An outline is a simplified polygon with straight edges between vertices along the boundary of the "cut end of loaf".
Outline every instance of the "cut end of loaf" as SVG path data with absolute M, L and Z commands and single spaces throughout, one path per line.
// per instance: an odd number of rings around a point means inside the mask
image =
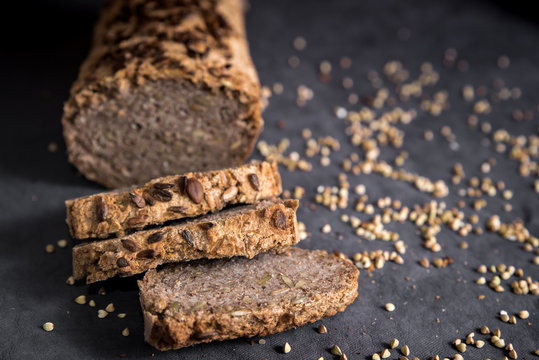
M 146 341 L 160 350 L 174 349 L 199 343 L 243 337 L 262 336 L 297 327 L 344 310 L 357 296 L 357 286 L 358 270 L 350 261 L 325 252 L 290 248 L 285 254 L 261 254 L 253 259 L 235 258 L 224 260 L 206 261 L 170 266 L 158 271 L 149 271 L 143 280 L 139 282 L 141 303 L 144 315 Z
M 110 188 L 115 188 L 144 183 L 150 179 L 175 173 L 215 169 L 239 165 L 243 163 L 252 150 L 262 124 L 259 111 L 228 94 L 200 87 L 186 80 L 164 79 L 146 80 L 143 84 L 130 88 L 109 90 L 111 94 L 94 93 L 93 105 L 75 110 L 66 105 L 66 115 L 63 120 L 64 132 L 70 160 L 86 177 Z

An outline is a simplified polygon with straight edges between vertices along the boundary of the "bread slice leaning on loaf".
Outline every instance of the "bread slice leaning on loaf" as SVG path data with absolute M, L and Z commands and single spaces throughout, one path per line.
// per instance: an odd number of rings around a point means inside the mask
M 236 256 L 251 258 L 259 253 L 269 251 L 279 252 L 299 241 L 296 218 L 297 200 L 264 200 L 255 204 L 236 206 L 217 213 L 175 223 L 148 230 L 139 231 L 119 238 L 90 242 L 73 247 L 73 275 L 76 280 L 85 278 L 88 284 L 118 275 L 127 276 L 143 272 L 164 263 L 193 260 L 204 258 L 220 258 Z
M 218 260 L 203 260 L 191 263 L 171 265 L 159 270 L 150 270 L 139 283 L 141 304 L 145 323 L 145 340 L 159 350 L 175 349 L 199 343 L 243 337 L 264 336 L 297 327 L 343 311 L 357 296 L 358 282 L 358 271 L 351 261 L 319 250 L 305 250 L 297 248 L 292 248 L 281 254 L 263 253 L 253 259 L 237 258 Z
M 282 193 L 281 179 L 276 162 L 254 161 L 238 167 L 204 172 L 188 172 L 180 175 L 168 176 L 152 180 L 144 185 L 127 189 L 87 196 L 66 201 L 67 220 L 71 236 L 76 239 L 105 238 L 115 234 L 121 236 L 126 230 L 139 229 L 149 225 L 161 224 L 167 221 L 197 216 L 220 210 L 229 205 L 238 204 L 251 204 L 259 200 L 277 197 Z
M 95 29 L 93 46 L 71 89 L 62 120 L 64 134 L 70 161 L 88 178 L 111 188 L 116 188 L 140 184 L 157 177 L 189 171 L 199 171 L 239 165 L 246 160 L 263 125 L 257 73 L 250 57 L 244 26 L 244 0 L 210 0 L 174 1 L 136 0 L 111 0 L 106 2 Z

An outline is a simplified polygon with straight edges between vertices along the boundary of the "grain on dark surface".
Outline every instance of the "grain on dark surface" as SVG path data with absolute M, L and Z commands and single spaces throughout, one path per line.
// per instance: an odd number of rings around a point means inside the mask
M 333 358 L 329 351 L 335 344 L 351 359 L 364 359 L 384 349 L 393 337 L 409 347 L 412 355 L 426 360 L 437 354 L 452 358 L 457 351 L 451 342 L 475 331 L 475 339 L 487 342 L 481 350 L 469 345 L 464 358 L 502 358 L 507 353 L 489 344 L 490 336 L 481 334 L 480 328 L 500 329 L 506 343 L 512 342 L 520 358 L 533 359 L 539 336 L 537 296 L 514 294 L 508 281 L 501 279 L 505 292 L 491 290 L 492 273 L 480 274 L 475 270 L 482 264 L 522 267 L 525 276 L 539 277 L 532 252 L 524 252 L 520 242 L 510 242 L 495 233 L 470 234 L 465 238 L 445 228 L 437 236 L 443 250 L 435 254 L 423 247 L 423 238 L 410 223 L 387 225 L 407 244 L 403 264 L 389 262 L 371 274 L 361 269 L 358 300 L 343 313 L 323 321 L 328 333 L 315 332 L 320 323 L 268 337 L 263 345 L 242 339 L 187 348 L 177 352 L 159 353 L 143 342 L 142 323 L 135 278 L 119 279 L 92 286 L 64 284 L 71 272 L 70 247 L 47 254 L 44 246 L 68 237 L 63 200 L 104 190 L 80 177 L 67 163 L 60 125 L 63 102 L 87 52 L 99 3 L 56 1 L 45 4 L 36 1 L 24 22 L 34 31 L 31 47 L 21 33 L 10 33 L 0 51 L 2 103 L 0 181 L 3 199 L 0 203 L 0 275 L 3 280 L 0 302 L 4 310 L 1 323 L 0 358 L 81 358 L 115 358 L 124 353 L 131 359 L 154 356 L 162 359 L 279 358 L 296 356 L 307 359 Z M 263 85 L 282 84 L 282 95 L 273 95 L 264 114 L 266 125 L 260 139 L 276 145 L 284 135 L 290 139 L 290 149 L 305 158 L 302 130 L 309 127 L 313 137 L 332 136 L 340 141 L 340 149 L 331 152 L 331 163 L 324 168 L 318 155 L 312 159 L 313 172 L 282 170 L 284 188 L 292 191 L 299 185 L 307 191 L 297 216 L 313 235 L 299 244 L 305 248 L 337 249 L 348 256 L 360 251 L 392 250 L 392 243 L 360 239 L 336 214 L 317 204 L 316 212 L 311 208 L 318 185 L 337 186 L 342 162 L 354 149 L 345 133 L 345 123 L 334 115 L 335 105 L 357 110 L 363 105 L 359 99 L 377 96 L 368 79 L 368 70 L 376 70 L 383 78 L 383 65 L 393 59 L 400 60 L 415 78 L 423 61 L 430 61 L 441 76 L 435 89 L 447 89 L 451 106 L 438 117 L 425 114 L 416 100 L 405 106 L 416 110 L 418 115 L 409 125 L 396 125 L 405 132 L 403 149 L 384 148 L 381 155 L 391 160 L 402 150 L 409 152 L 403 168 L 434 180 L 442 179 L 449 185 L 450 195 L 443 199 L 452 208 L 461 198 L 451 181 L 454 163 L 461 162 L 467 178 L 485 176 L 479 169 L 491 156 L 496 162 L 487 176 L 504 182 L 513 193 L 511 200 L 488 196 L 486 206 L 477 211 L 481 228 L 494 213 L 506 224 L 518 217 L 533 235 L 539 234 L 538 196 L 534 191 L 534 176 L 520 177 L 519 164 L 490 145 L 492 134 L 482 132 L 480 123 L 489 122 L 493 131 L 502 128 L 515 135 L 537 135 L 537 79 L 539 28 L 530 11 L 514 12 L 525 3 L 470 1 L 413 2 L 343 1 L 291 1 L 252 2 L 246 21 L 251 52 Z M 434 198 L 411 185 L 374 174 L 348 175 L 350 185 L 365 184 L 368 204 L 388 195 L 408 206 L 427 203 Z M 470 129 L 467 121 L 475 103 L 463 100 L 462 88 L 471 83 L 477 93 L 494 90 L 497 77 L 504 79 L 506 88 L 522 90 L 520 98 L 490 103 L 491 113 L 478 116 L 478 127 Z M 113 313 L 103 319 L 97 318 L 97 310 L 111 302 L 127 317 L 120 319 Z M 501 322 L 500 309 L 514 315 L 527 309 L 530 318 L 517 318 L 517 324 Z M 436 269 L 431 260 L 449 255 L 455 263 Z M 446 50 L 458 50 L 453 67 L 443 66 Z M 456 148 L 440 131 L 449 124 L 460 148 Z M 98 306 L 78 305 L 72 300 L 83 293 Z M 297 35 L 306 38 L 306 48 L 298 52 L 292 45 Z M 331 63 L 330 79 L 320 74 L 320 63 L 325 60 Z M 353 79 L 353 87 L 344 90 L 341 82 L 346 75 Z M 349 69 L 341 69 L 340 62 L 345 55 L 353 61 Z M 54 323 L 54 330 L 46 333 L 41 326 L 48 321 Z M 300 65 L 291 69 L 289 57 L 296 55 Z M 285 356 L 280 351 L 287 341 L 292 351 Z M 330 223 L 332 231 L 323 235 L 319 228 Z M 466 218 L 472 214 L 468 204 L 475 200 L 466 197 Z M 396 304 L 396 311 L 386 312 L 385 303 Z M 418 263 L 424 258 L 431 261 L 427 269 Z M 301 88 L 300 107 L 296 105 L 301 84 L 313 90 Z M 481 275 L 487 280 L 485 285 L 474 284 Z M 513 206 L 509 213 L 502 209 L 507 201 Z M 508 67 L 505 60 L 497 61 L 504 54 L 511 60 Z M 458 246 L 464 240 L 469 244 L 465 251 Z M 149 194 L 144 195 L 146 203 L 151 206 Z M 350 201 L 360 197 L 350 192 Z M 121 336 L 127 326 L 130 336 Z

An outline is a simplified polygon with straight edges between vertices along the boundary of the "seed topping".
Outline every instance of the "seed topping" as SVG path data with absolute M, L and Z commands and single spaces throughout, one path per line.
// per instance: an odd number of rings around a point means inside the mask
M 260 185 L 258 176 L 254 173 L 248 175 L 248 180 L 250 184 L 253 188 L 254 190 L 259 191 L 260 189 Z
M 178 183 L 179 191 L 180 195 L 184 195 L 186 191 L 187 185 L 187 177 L 185 176 L 180 176 L 179 181 L 178 179 Z
M 152 244 L 158 242 L 162 240 L 164 236 L 164 232 L 158 231 L 160 232 L 156 232 L 148 236 L 147 240 L 148 244 Z
M 138 226 L 144 224 L 148 218 L 148 215 L 144 214 L 129 218 L 127 221 L 127 225 L 131 227 Z
M 145 200 L 146 204 L 152 206 L 154 205 L 156 201 L 154 197 L 153 197 L 151 193 L 147 192 L 146 191 L 143 195 L 143 199 Z
M 130 265 L 129 261 L 124 258 L 125 257 L 120 257 L 119 259 L 118 257 L 117 263 L 118 267 L 122 268 Z
M 129 192 L 129 195 L 132 201 L 138 208 L 142 208 L 146 206 L 146 202 L 143 197 L 133 192 Z
M 138 246 L 137 245 L 133 240 L 129 239 L 122 239 L 121 242 L 123 247 L 127 250 L 131 252 L 134 252 L 138 250 Z
M 283 211 L 279 209 L 274 213 L 273 218 L 274 223 L 275 227 L 285 230 L 287 228 L 286 217 Z
M 238 188 L 235 186 L 231 186 L 233 187 L 230 187 L 223 192 L 222 197 L 223 201 L 227 202 L 235 198 L 238 193 Z
M 155 189 L 169 189 L 174 187 L 174 184 L 168 183 L 155 183 L 153 185 Z
M 138 252 L 136 257 L 140 259 L 151 259 L 155 257 L 155 251 L 152 249 L 147 249 L 143 250 L 140 250 L 142 251 Z
M 162 202 L 168 202 L 172 200 L 172 193 L 166 189 L 154 188 L 152 194 L 155 199 Z
M 198 226 L 203 230 L 208 230 L 214 227 L 215 225 L 214 223 L 210 222 L 203 222 L 205 223 L 200 223 Z
M 185 229 L 181 231 L 181 235 L 186 242 L 190 244 L 189 245 L 193 246 L 195 245 L 194 238 L 192 234 L 189 230 Z
M 96 212 L 97 220 L 100 222 L 105 221 L 107 216 L 107 206 L 102 196 L 97 198 L 96 207 Z
M 186 183 L 186 191 L 189 198 L 196 204 L 198 204 L 202 202 L 204 194 L 203 188 L 200 182 L 194 178 L 189 178 Z

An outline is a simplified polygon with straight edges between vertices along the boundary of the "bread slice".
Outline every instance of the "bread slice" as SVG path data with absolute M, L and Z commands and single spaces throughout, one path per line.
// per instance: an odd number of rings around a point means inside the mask
M 272 250 L 279 251 L 298 242 L 296 218 L 297 200 L 284 200 L 276 199 L 262 201 L 256 204 L 238 206 L 192 220 L 186 220 L 149 230 L 139 231 L 123 237 L 81 244 L 73 247 L 73 275 L 76 280 L 86 278 L 87 283 L 103 280 L 118 275 L 127 276 L 143 272 L 164 263 L 174 262 L 206 258 L 219 258 L 237 256 L 253 257 L 259 253 Z
M 70 91 L 70 97 L 65 105 L 62 122 L 69 159 L 87 178 L 112 188 L 141 184 L 151 179 L 165 175 L 235 166 L 242 164 L 251 152 L 262 125 L 259 79 L 249 53 L 244 23 L 245 0 L 181 1 L 111 0 L 106 2 L 96 27 L 92 49 Z
M 140 187 L 88 196 L 66 201 L 67 221 L 72 237 L 76 239 L 95 238 L 105 238 L 114 234 L 121 236 L 126 230 L 143 228 L 148 225 L 159 224 L 167 221 L 196 216 L 220 210 L 230 204 L 250 204 L 262 199 L 266 199 L 278 196 L 282 191 L 280 174 L 276 162 L 252 162 L 239 167 L 206 172 L 191 172 L 180 175 L 155 179 Z
M 145 340 L 159 350 L 175 349 L 199 343 L 243 337 L 264 336 L 300 326 L 343 311 L 357 296 L 357 280 L 359 272 L 352 262 L 319 250 L 305 250 L 297 248 L 291 248 L 281 254 L 263 253 L 251 260 L 239 258 L 200 261 L 192 263 L 172 265 L 158 271 L 150 270 L 139 283 L 141 304 L 145 323 Z

